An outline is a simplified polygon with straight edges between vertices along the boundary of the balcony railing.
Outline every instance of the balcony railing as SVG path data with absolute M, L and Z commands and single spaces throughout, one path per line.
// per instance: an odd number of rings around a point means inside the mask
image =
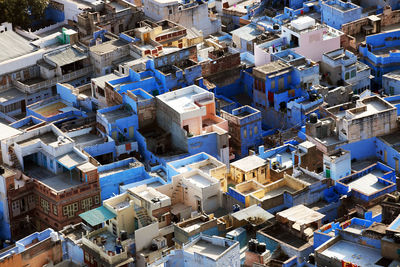
M 32 94 L 40 90 L 40 89 L 52 87 L 58 83 L 61 83 L 73 80 L 74 79 L 81 77 L 92 72 L 93 71 L 93 67 L 91 65 L 90 67 L 86 67 L 76 71 L 60 76 L 41 82 L 35 84 L 29 85 L 25 84 L 22 82 L 17 80 L 13 80 L 13 84 L 18 88 L 24 91 L 24 92 Z

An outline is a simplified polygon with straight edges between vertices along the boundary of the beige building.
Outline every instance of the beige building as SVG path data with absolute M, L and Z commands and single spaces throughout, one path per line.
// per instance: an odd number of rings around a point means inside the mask
M 374 137 L 394 133 L 397 129 L 397 108 L 379 96 L 374 95 L 350 102 L 328 108 L 321 108 L 321 113 L 325 118 L 319 119 L 315 116 L 311 116 L 310 121 L 306 123 L 306 133 L 309 140 L 317 145 L 318 149 L 325 153 L 329 153 L 335 150 L 335 147 L 339 144 L 347 142 L 354 142 Z
M 267 183 L 267 172 L 268 170 L 267 165 L 267 161 L 255 155 L 249 156 L 236 161 L 230 164 L 230 175 L 231 173 L 230 179 L 233 184 L 238 184 L 246 181 L 253 180 L 253 179 L 262 184 Z
M 192 170 L 172 177 L 172 186 L 173 184 L 172 199 L 174 204 L 182 203 L 186 206 L 190 206 L 193 211 L 211 213 L 221 207 L 222 196 L 222 192 L 219 181 L 203 171 L 196 169 L 198 170 Z

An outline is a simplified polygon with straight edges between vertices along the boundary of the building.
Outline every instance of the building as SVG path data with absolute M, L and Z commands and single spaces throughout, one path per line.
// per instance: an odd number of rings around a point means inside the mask
M 16 179 L 9 179 L 14 188 L 18 188 L 18 183 L 22 182 L 23 187 L 27 195 L 33 194 L 27 202 L 21 199 L 16 199 L 11 205 L 12 217 L 18 215 L 22 211 L 30 210 L 28 203 L 35 203 L 34 218 L 30 218 L 37 229 L 45 229 L 49 227 L 60 230 L 67 225 L 79 222 L 78 214 L 100 205 L 100 191 L 97 167 L 91 163 L 89 158 L 74 147 L 75 142 L 53 125 L 49 124 L 20 134 L 2 141 L 2 158 L 5 165 L 12 166 L 19 171 L 23 171 L 23 175 L 17 173 Z M 20 219 L 14 222 L 23 227 L 23 221 Z M 29 186 L 29 179 L 33 179 L 33 184 Z M 28 183 L 24 187 L 26 180 Z
M 63 245 L 63 257 L 70 260 L 75 263 L 82 265 L 84 264 L 84 253 L 81 245 L 82 243 L 82 237 L 88 230 L 89 232 L 93 229 L 83 223 L 78 223 L 78 224 L 66 226 L 63 230 L 59 231 L 60 234 L 63 238 L 62 247 Z
M 386 95 L 393 96 L 391 95 L 396 95 L 400 94 L 399 85 L 400 79 L 400 72 L 397 70 L 390 72 L 383 75 L 382 78 L 382 88 Z
M 19 240 L 13 245 L 4 250 L 0 254 L 0 266 L 23 266 L 28 265 L 37 267 L 46 265 L 47 264 L 56 264 L 61 262 L 63 258 L 62 242 L 58 233 L 49 228 L 41 232 L 36 232 Z
M 150 266 L 175 266 L 180 267 L 193 265 L 216 266 L 229 266 L 236 267 L 240 266 L 240 253 L 239 242 L 216 236 L 201 235 L 201 234 L 190 242 L 186 243 L 182 248 L 171 251 L 169 255 L 166 256 L 161 260 Z
M 344 24 L 360 19 L 362 16 L 362 8 L 359 6 L 350 2 L 339 0 L 331 0 L 327 1 L 325 0 L 320 1 L 321 9 L 321 22 L 326 24 L 336 29 L 340 30 L 343 24 Z
M 298 205 L 277 213 L 276 216 L 276 222 L 271 224 L 268 226 L 257 232 L 257 239 L 258 241 L 266 244 L 266 248 L 272 253 L 280 247 L 281 250 L 288 260 L 295 256 L 294 261 L 301 265 L 313 250 L 312 239 L 314 231 L 320 227 L 322 218 L 326 216 L 303 205 Z
M 185 2 L 176 0 L 165 2 L 157 0 L 147 0 L 143 2 L 144 12 L 146 16 L 156 21 L 167 19 L 177 23 L 189 29 L 194 28 L 201 31 L 205 37 L 206 36 L 220 31 L 221 25 L 220 19 L 213 12 L 209 12 L 207 3 L 203 2 L 194 2 L 196 1 Z
M 366 64 L 371 68 L 371 73 L 374 77 L 371 85 L 373 89 L 378 90 L 382 88 L 382 78 L 384 74 L 394 71 L 397 69 L 396 65 L 399 61 L 395 52 L 397 47 L 399 44 L 398 38 L 400 35 L 400 31 L 393 31 L 367 36 L 365 39 L 365 45 L 361 45 L 359 48 L 360 60 Z
M 250 150 L 255 151 L 259 145 L 263 144 L 261 133 L 261 112 L 256 109 L 249 106 L 245 106 L 238 108 L 234 109 L 231 113 L 221 110 L 221 117 L 227 120 L 229 128 L 229 133 L 231 137 L 230 143 L 230 147 L 235 151 L 234 153 L 239 157 L 243 157 L 248 155 Z
M 318 148 L 325 153 L 335 151 L 336 146 L 345 142 L 349 143 L 387 134 L 392 133 L 398 128 L 396 123 L 397 117 L 396 108 L 380 97 L 375 95 L 332 107 L 322 109 L 323 114 L 329 115 L 321 120 L 314 116 L 310 121 L 306 123 L 306 135 L 312 142 L 316 144 Z
M 254 55 L 257 60 L 257 66 L 268 63 L 273 52 L 278 52 L 289 48 L 302 56 L 315 62 L 321 61 L 323 54 L 330 51 L 340 48 L 340 40 L 343 33 L 328 26 L 317 23 L 314 19 L 308 16 L 300 16 L 300 17 L 282 25 L 281 27 L 282 32 L 279 39 L 274 39 L 256 47 L 254 51 Z M 311 39 L 310 36 L 314 36 Z
M 354 93 L 359 94 L 366 90 L 370 90 L 370 81 L 371 77 L 370 72 L 370 67 L 367 65 L 357 60 L 357 56 L 348 51 L 342 48 L 326 53 L 322 57 L 321 66 L 321 70 L 323 77 L 324 81 L 331 85 L 342 85 L 346 83 L 350 84 Z
M 93 34 L 95 32 L 100 28 L 117 35 L 135 26 L 144 16 L 143 12 L 136 6 L 128 1 L 114 0 L 101 4 L 103 5 L 94 2 L 84 1 L 93 7 L 88 10 L 77 12 L 75 21 L 81 37 L 86 37 Z
M 153 154 L 160 155 L 173 152 L 167 147 L 171 146 L 176 148 L 180 151 L 193 155 L 202 152 L 207 153 L 221 161 L 227 164 L 229 161 L 228 122 L 216 115 L 214 95 L 206 90 L 202 89 L 196 85 L 192 85 L 178 90 L 160 95 L 156 97 L 156 122 L 161 131 L 165 131 L 170 139 L 168 143 L 159 138 L 162 135 L 157 135 L 157 142 L 152 142 L 148 135 L 154 131 L 154 126 L 139 130 L 139 134 L 144 137 L 148 151 Z M 145 155 L 146 160 L 155 161 L 149 153 L 149 156 Z M 141 145 L 139 141 L 139 151 Z

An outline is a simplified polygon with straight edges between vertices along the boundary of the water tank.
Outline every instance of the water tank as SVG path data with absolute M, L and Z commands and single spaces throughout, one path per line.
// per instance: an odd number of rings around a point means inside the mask
M 254 239 L 250 239 L 249 244 L 248 242 L 248 247 L 249 251 L 254 252 L 256 252 L 257 248 L 258 241 Z
M 150 250 L 153 251 L 157 251 L 158 249 L 158 248 L 157 244 L 153 243 L 152 243 L 150 247 Z
M 236 212 L 240 210 L 240 206 L 238 204 L 234 204 L 233 207 L 233 212 Z
M 361 98 L 360 97 L 360 96 L 356 94 L 351 97 L 351 101 L 354 103 Z
M 315 264 L 315 258 L 314 253 L 310 253 L 312 254 L 309 254 L 308 262 L 311 264 Z
M 258 243 L 257 246 L 257 252 L 260 254 L 264 253 L 266 250 L 266 244 L 264 243 Z
M 127 240 L 128 239 L 128 235 L 126 231 L 122 230 L 121 232 L 120 230 L 120 235 L 121 241 Z
M 116 254 L 120 254 L 122 250 L 122 246 L 121 245 L 117 245 L 115 246 Z
M 310 123 L 317 123 L 318 119 L 318 115 L 315 113 L 311 113 L 309 119 L 310 117 Z

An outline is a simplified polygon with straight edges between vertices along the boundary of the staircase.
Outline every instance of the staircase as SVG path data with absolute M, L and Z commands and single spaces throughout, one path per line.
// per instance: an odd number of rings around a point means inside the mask
M 9 146 L 9 153 L 11 160 L 12 163 L 12 167 L 16 168 L 20 170 L 22 169 L 22 167 L 15 153 L 14 148 L 13 146 Z
M 182 185 L 182 178 L 177 184 L 177 185 L 174 190 L 172 194 L 172 201 L 171 199 L 172 205 L 174 205 L 184 200 L 182 199 L 181 198 L 181 193 L 186 193 L 187 193 L 187 189 L 186 185 L 184 188 Z M 183 192 L 182 191 L 182 187 L 185 191 Z
M 135 205 L 134 209 L 135 209 L 136 216 L 138 219 L 142 228 L 143 227 L 150 225 L 152 223 L 152 219 L 151 218 L 147 213 L 147 211 L 143 208 L 139 206 Z

